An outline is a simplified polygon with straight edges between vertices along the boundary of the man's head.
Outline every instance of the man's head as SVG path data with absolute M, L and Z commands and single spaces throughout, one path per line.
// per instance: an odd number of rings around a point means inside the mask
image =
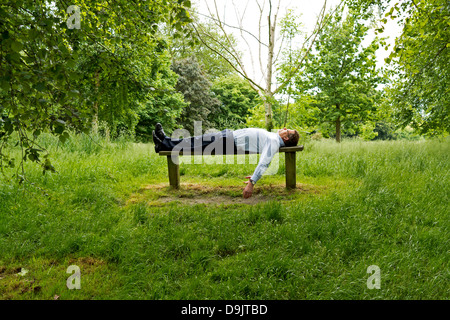
M 299 133 L 295 130 L 283 128 L 283 129 L 278 130 L 278 133 L 284 142 L 287 147 L 290 146 L 296 146 L 298 143 L 299 137 Z

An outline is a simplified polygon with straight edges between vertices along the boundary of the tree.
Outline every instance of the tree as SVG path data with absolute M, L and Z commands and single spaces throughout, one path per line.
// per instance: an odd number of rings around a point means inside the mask
M 321 30 L 315 43 L 314 51 L 309 57 L 305 67 L 296 79 L 297 94 L 302 95 L 305 90 L 315 98 L 312 104 L 318 112 L 317 117 L 323 122 L 330 121 L 334 123 L 336 139 L 337 143 L 341 141 L 341 128 L 343 124 L 348 128 L 354 126 L 356 122 L 367 120 L 375 109 L 375 103 L 379 94 L 376 89 L 382 78 L 376 66 L 376 51 L 382 41 L 376 37 L 368 47 L 362 47 L 362 42 L 369 29 L 351 12 L 344 19 L 343 8 L 331 15 L 330 22 L 326 27 Z
M 435 1 L 419 1 L 415 3 L 410 16 L 406 18 L 402 35 L 396 39 L 395 47 L 388 60 L 395 60 L 394 69 L 398 78 L 393 82 L 392 103 L 398 117 L 404 127 L 410 124 L 421 133 L 436 134 L 450 132 L 450 44 L 450 27 L 449 23 L 450 5 L 449 1 L 437 0 Z
M 248 83 L 238 75 L 233 75 L 231 76 L 224 76 L 215 80 L 211 89 L 214 93 L 216 97 L 220 100 L 221 104 L 217 111 L 211 117 L 210 121 L 214 122 L 218 129 L 233 128 L 237 128 L 245 124 L 247 118 L 250 114 L 250 110 L 261 103 L 258 95 Z
M 179 118 L 178 123 L 182 125 L 187 130 L 192 133 L 194 132 L 194 121 L 202 121 L 202 126 L 206 128 L 213 128 L 214 124 L 209 114 L 216 113 L 220 105 L 220 101 L 214 96 L 211 90 L 212 85 L 198 63 L 195 58 L 187 58 L 179 61 L 173 61 L 172 69 L 179 75 L 178 81 L 175 87 L 177 91 L 181 92 L 184 96 L 185 100 L 188 104 L 183 110 Z
M 169 29 L 164 32 L 168 35 L 170 43 L 169 49 L 173 60 L 180 60 L 192 57 L 195 57 L 200 66 L 210 81 L 213 81 L 218 78 L 225 76 L 236 74 L 234 68 L 221 56 L 227 56 L 229 60 L 232 58 L 224 48 L 216 48 L 216 50 L 220 50 L 220 54 L 219 54 L 209 48 L 214 46 L 213 40 L 210 38 L 204 39 L 206 45 L 199 41 L 198 40 L 185 37 L 175 37 L 173 29 Z M 214 39 L 222 39 L 219 41 L 225 41 L 224 37 L 215 25 L 210 22 L 202 23 L 201 29 L 208 30 L 207 32 L 212 35 Z M 236 41 L 231 34 L 229 38 L 233 46 L 237 46 Z
M 177 120 L 180 116 L 182 111 L 187 105 L 181 92 L 176 91 L 175 87 L 178 80 L 178 76 L 171 68 L 171 57 L 167 54 L 166 59 L 160 59 L 159 71 L 155 72 L 152 83 L 153 87 L 146 96 L 138 101 L 137 113 L 139 118 L 136 128 L 136 136 L 143 140 L 152 140 L 152 132 L 157 122 L 163 123 L 166 130 L 171 131 L 179 127 Z
M 190 0 L 168 1 L 163 0 L 131 1 L 120 0 L 112 2 L 100 0 L 72 0 L 69 5 L 76 5 L 77 10 L 68 12 L 69 4 L 62 0 L 53 2 L 26 0 L 6 1 L 1 2 L 0 9 L 1 21 L 0 30 L 0 169 L 9 166 L 14 166 L 14 160 L 5 152 L 12 137 L 16 135 L 23 152 L 20 162 L 21 172 L 17 171 L 15 175 L 22 182 L 24 178 L 23 162 L 29 160 L 40 164 L 44 172 L 54 170 L 46 154 L 43 161 L 40 156 L 45 152 L 37 143 L 37 139 L 42 132 L 48 131 L 59 136 L 63 143 L 68 137 L 68 128 L 87 131 L 101 106 L 99 96 L 113 101 L 113 91 L 118 89 L 118 85 L 126 90 L 132 86 L 143 95 L 152 88 L 150 77 L 139 72 L 138 55 L 131 51 L 137 47 L 149 48 L 145 44 L 157 45 L 159 41 L 155 36 L 159 24 L 166 23 L 172 26 L 180 32 L 187 34 L 184 27 L 190 20 L 186 7 L 190 5 Z M 83 74 L 82 61 L 86 56 L 86 52 L 92 53 L 92 58 L 98 52 L 98 68 Z M 109 94 L 100 91 L 106 83 Z M 125 102 L 124 107 L 129 108 Z
M 251 12 L 247 11 L 250 1 L 237 5 L 232 1 L 236 14 L 237 26 L 229 25 L 222 16 L 215 0 L 213 6 L 208 6 L 209 12 L 209 19 L 214 22 L 223 36 L 220 40 L 206 29 L 196 19 L 192 25 L 201 42 L 226 60 L 249 84 L 259 95 L 264 104 L 265 110 L 265 125 L 267 130 L 271 130 L 273 126 L 272 107 L 275 101 L 275 96 L 283 91 L 301 67 L 312 46 L 317 35 L 327 22 L 325 18 L 326 0 L 319 15 L 313 32 L 303 40 L 301 54 L 293 62 L 292 67 L 281 83 L 275 84 L 276 72 L 278 65 L 279 52 L 283 47 L 286 34 L 282 33 L 277 37 L 277 27 L 279 20 L 281 0 L 275 4 L 273 0 L 255 2 L 256 9 Z M 249 49 L 251 61 L 254 71 L 257 63 L 262 72 L 262 79 L 255 73 L 251 74 L 244 62 L 243 58 L 235 44 L 231 40 L 232 30 L 238 30 L 240 37 Z M 243 27 L 243 23 L 247 14 L 260 16 L 256 33 Z M 225 50 L 227 55 L 221 54 Z
M 378 7 L 383 14 L 380 20 L 380 26 L 377 32 L 384 33 L 384 24 L 390 19 L 396 19 L 398 24 L 403 28 L 401 33 L 396 39 L 395 45 L 386 61 L 393 67 L 392 83 L 388 91 L 390 95 L 391 105 L 399 124 L 403 127 L 410 125 L 422 133 L 429 134 L 444 134 L 450 132 L 450 78 L 450 28 L 449 24 L 450 4 L 447 0 L 409 0 L 393 4 L 386 0 L 363 1 L 359 0 L 347 0 L 348 4 L 353 8 L 362 12 L 371 7 Z

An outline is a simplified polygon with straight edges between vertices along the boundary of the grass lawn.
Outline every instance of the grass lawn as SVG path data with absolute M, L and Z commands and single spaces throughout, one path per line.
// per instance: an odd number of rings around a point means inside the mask
M 166 159 L 155 154 L 152 145 L 118 141 L 113 143 L 93 137 L 74 136 L 62 147 L 52 137 L 43 135 L 40 142 L 50 150 L 52 162 L 58 172 L 44 175 L 39 167 L 26 163 L 29 182 L 21 186 L 0 181 L 0 299 L 449 299 L 449 250 L 450 140 L 390 141 L 376 142 L 344 141 L 340 144 L 330 141 L 304 141 L 305 150 L 297 154 L 297 190 L 284 190 L 284 154 L 279 154 L 279 173 L 263 177 L 255 187 L 255 195 L 249 199 L 242 199 L 245 176 L 252 173 L 257 164 L 181 164 L 181 191 L 169 190 Z M 69 290 L 65 283 L 70 275 L 66 270 L 71 264 L 80 268 L 81 289 Z M 369 289 L 367 268 L 372 265 L 378 266 L 380 271 L 380 289 Z M 5 170 L 6 177 L 13 172 Z

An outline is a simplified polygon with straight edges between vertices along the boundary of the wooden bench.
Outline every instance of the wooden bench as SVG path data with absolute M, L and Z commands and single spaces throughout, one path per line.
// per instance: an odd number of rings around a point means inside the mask
M 296 152 L 302 151 L 304 148 L 301 144 L 300 146 L 286 147 L 280 147 L 279 152 L 285 153 L 286 185 L 286 189 L 292 189 L 296 188 Z M 183 155 L 182 151 L 160 151 L 158 155 L 167 157 L 169 178 L 170 186 L 179 190 L 180 184 L 179 162 L 178 157 Z M 201 155 L 196 153 L 190 153 L 188 154 L 183 154 L 186 156 Z M 247 152 L 244 154 L 252 154 Z M 210 154 L 214 156 L 214 153 Z

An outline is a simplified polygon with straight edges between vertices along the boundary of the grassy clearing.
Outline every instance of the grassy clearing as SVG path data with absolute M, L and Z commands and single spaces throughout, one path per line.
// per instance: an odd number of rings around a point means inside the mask
M 28 177 L 36 185 L 16 186 L 1 182 L 0 190 L 0 298 L 5 299 L 90 299 L 449 299 L 449 163 L 450 141 L 409 141 L 373 142 L 345 141 L 339 145 L 331 141 L 305 142 L 305 150 L 297 155 L 298 189 L 292 193 L 284 190 L 284 155 L 280 155 L 280 167 L 277 175 L 264 177 L 257 185 L 257 193 L 247 202 L 242 199 L 243 178 L 252 173 L 256 164 L 213 165 L 182 164 L 182 190 L 173 193 L 168 187 L 166 158 L 154 154 L 152 145 L 130 143 L 125 140 L 112 143 L 96 137 L 74 136 L 62 147 L 51 137 L 43 135 L 41 143 L 48 147 L 58 173 L 43 175 L 38 168 L 27 164 Z M 81 271 L 81 290 L 69 290 L 66 286 L 67 266 L 77 264 Z M 366 285 L 369 265 L 378 265 L 381 271 L 381 289 L 369 290 Z M 49 195 L 44 197 L 37 185 Z M 29 272 L 18 275 L 23 268 Z

